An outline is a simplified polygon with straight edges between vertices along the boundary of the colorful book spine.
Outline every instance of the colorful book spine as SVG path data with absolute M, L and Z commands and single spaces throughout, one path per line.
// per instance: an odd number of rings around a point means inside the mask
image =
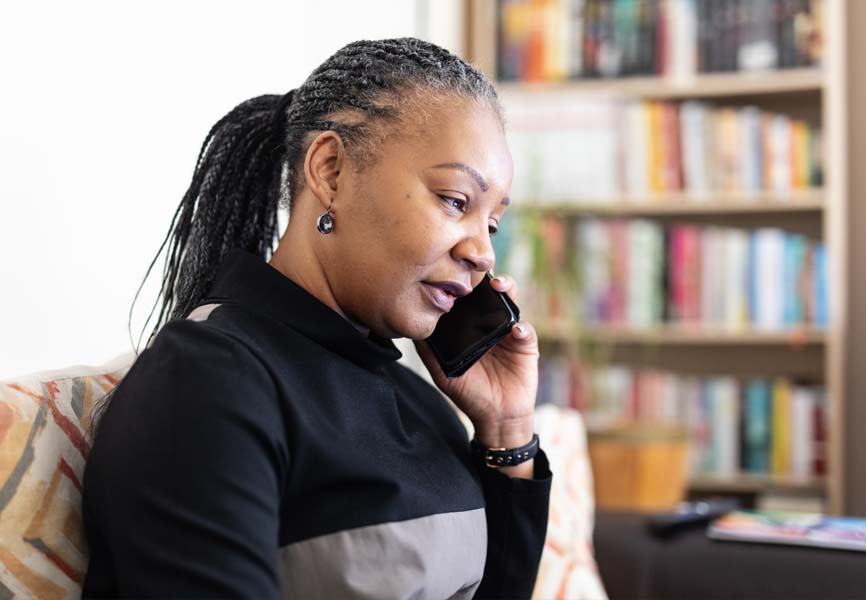
M 827 424 L 826 397 L 823 392 L 819 392 L 814 406 L 813 417 L 813 459 L 812 472 L 816 475 L 825 475 L 827 472 L 827 441 L 826 432 Z
M 784 306 L 784 324 L 790 326 L 805 322 L 805 313 L 803 295 L 800 290 L 801 286 L 802 274 L 809 270 L 806 261 L 806 253 L 808 242 L 802 235 L 790 235 L 785 237 L 784 252 L 784 291 L 782 299 Z
M 813 471 L 815 444 L 814 419 L 815 407 L 817 400 L 817 388 L 798 386 L 791 390 L 791 460 L 790 471 L 792 475 L 799 477 L 809 477 Z
M 790 473 L 791 465 L 791 386 L 786 379 L 778 379 L 773 382 L 772 391 L 772 423 L 771 446 L 771 473 L 778 475 L 784 475 Z
M 813 303 L 815 307 L 815 315 L 814 319 L 815 323 L 818 327 L 826 328 L 828 324 L 828 295 L 829 291 L 827 277 L 827 266 L 826 247 L 823 243 L 819 243 L 814 248 L 812 255 L 813 262 L 812 266 L 813 272 L 813 288 L 812 292 L 814 297 Z
M 744 457 L 743 464 L 744 470 L 755 473 L 765 473 L 769 471 L 770 461 L 771 425 L 771 412 L 770 391 L 766 381 L 760 380 L 753 380 L 746 386 L 744 411 L 743 434 Z

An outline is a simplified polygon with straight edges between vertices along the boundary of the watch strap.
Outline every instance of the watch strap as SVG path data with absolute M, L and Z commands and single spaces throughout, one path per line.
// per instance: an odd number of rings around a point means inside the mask
M 470 443 L 470 448 L 473 453 L 483 459 L 483 460 L 488 467 L 495 468 L 513 466 L 525 462 L 534 458 L 538 451 L 539 447 L 539 439 L 537 433 L 534 433 L 531 441 L 525 445 L 517 448 L 490 448 L 485 446 L 473 437 Z

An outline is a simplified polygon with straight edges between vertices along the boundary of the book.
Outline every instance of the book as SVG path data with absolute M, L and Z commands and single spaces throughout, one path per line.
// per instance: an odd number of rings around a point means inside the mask
M 729 513 L 713 521 L 707 529 L 707 536 L 715 540 L 773 543 L 859 551 L 866 552 L 866 518 L 828 516 L 818 513 L 810 513 L 786 511 L 746 511 L 740 510 Z
M 743 467 L 745 471 L 755 473 L 765 473 L 769 471 L 770 457 L 771 427 L 770 423 L 772 412 L 769 386 L 765 380 L 754 380 L 749 382 L 745 392 L 743 418 Z
M 775 475 L 784 475 L 791 472 L 791 449 L 792 445 L 791 432 L 791 403 L 792 387 L 789 380 L 782 378 L 777 378 L 772 385 L 772 426 L 770 452 L 770 472 Z M 808 443 L 805 439 L 801 443 Z
M 812 474 L 813 470 L 815 450 L 815 427 L 814 414 L 819 393 L 818 389 L 804 386 L 798 386 L 791 392 L 791 474 L 798 477 L 807 477 Z
M 720 377 L 712 380 L 713 402 L 711 419 L 713 430 L 712 436 L 714 444 L 714 474 L 722 476 L 734 476 L 740 469 L 740 446 L 738 436 L 740 417 L 739 383 L 733 377 Z
M 754 254 L 751 259 L 756 267 L 750 285 L 757 290 L 754 294 L 756 301 L 752 314 L 752 323 L 757 329 L 774 330 L 782 328 L 784 324 L 784 284 L 785 280 L 784 263 L 784 254 L 786 234 L 782 230 L 775 228 L 760 228 L 754 234 Z

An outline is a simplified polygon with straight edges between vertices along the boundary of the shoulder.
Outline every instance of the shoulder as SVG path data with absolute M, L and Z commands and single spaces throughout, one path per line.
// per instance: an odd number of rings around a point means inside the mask
M 142 386 L 178 387 L 191 392 L 195 391 L 194 398 L 201 398 L 207 393 L 216 393 L 216 398 L 226 398 L 254 390 L 274 392 L 274 384 L 264 362 L 260 360 L 250 346 L 237 336 L 208 321 L 177 320 L 166 324 L 153 340 L 152 344 L 139 355 L 121 384 L 135 388 Z
M 141 353 L 114 391 L 99 425 L 94 445 L 133 444 L 171 444 L 176 447 L 207 438 L 228 438 L 254 432 L 270 444 L 284 445 L 285 429 L 275 383 L 265 365 L 243 341 L 207 322 L 180 320 L 167 323 L 154 339 L 151 345 Z M 130 439 L 129 432 L 134 430 L 136 440 Z

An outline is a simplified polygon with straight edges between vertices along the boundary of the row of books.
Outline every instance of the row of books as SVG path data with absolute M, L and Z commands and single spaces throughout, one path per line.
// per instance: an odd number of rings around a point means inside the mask
M 805 478 L 826 473 L 826 400 L 824 386 L 799 384 L 787 378 L 756 378 L 743 380 L 730 376 L 701 377 L 656 370 L 634 369 L 618 365 L 588 368 L 562 355 L 545 356 L 541 358 L 538 404 L 551 403 L 573 407 L 582 412 L 589 430 L 604 429 L 632 423 L 679 425 L 687 429 L 690 446 L 690 467 L 693 474 L 728 476 L 742 472 Z
M 665 225 L 645 219 L 608 219 L 588 218 L 574 222 L 550 216 L 535 219 L 530 215 L 505 218 L 494 241 L 499 271 L 508 272 L 522 282 L 521 303 L 523 312 L 540 322 L 577 322 L 626 326 L 637 329 L 670 323 L 741 331 L 745 330 L 782 331 L 804 325 L 825 329 L 829 319 L 826 246 L 822 243 L 775 228 L 744 229 L 686 224 Z
M 771 192 L 784 196 L 787 192 L 820 186 L 822 182 L 820 131 L 801 120 L 782 114 L 764 111 L 754 106 L 717 108 L 703 102 L 692 101 L 679 104 L 664 102 L 648 102 L 631 104 L 626 106 L 622 142 L 626 193 L 641 196 L 661 192 L 685 191 L 697 198 L 705 197 L 712 192 L 734 192 L 747 194 L 764 191 Z
M 577 227 L 582 316 L 588 322 L 623 324 L 639 328 L 669 322 L 707 325 L 733 329 L 779 330 L 806 324 L 824 328 L 827 324 L 827 266 L 825 245 L 775 228 L 751 230 L 682 224 L 664 227 L 659 223 L 642 219 L 628 220 L 587 219 L 579 222 Z
M 687 78 L 699 72 L 751 71 L 820 65 L 822 52 L 823 0 L 499 0 L 497 21 L 497 77 L 502 80 L 547 81 L 587 78 L 651 75 Z
M 705 102 L 622 101 L 613 99 L 510 98 L 507 109 L 510 126 L 507 138 L 516 164 L 522 167 L 516 171 L 512 187 L 512 197 L 547 204 L 612 202 L 624 198 L 631 202 L 652 202 L 652 198 L 683 192 L 690 201 L 704 202 L 715 194 L 757 199 L 759 193 L 770 193 L 784 201 L 794 191 L 818 188 L 823 181 L 822 132 L 805 121 L 752 106 L 736 107 L 714 106 Z

